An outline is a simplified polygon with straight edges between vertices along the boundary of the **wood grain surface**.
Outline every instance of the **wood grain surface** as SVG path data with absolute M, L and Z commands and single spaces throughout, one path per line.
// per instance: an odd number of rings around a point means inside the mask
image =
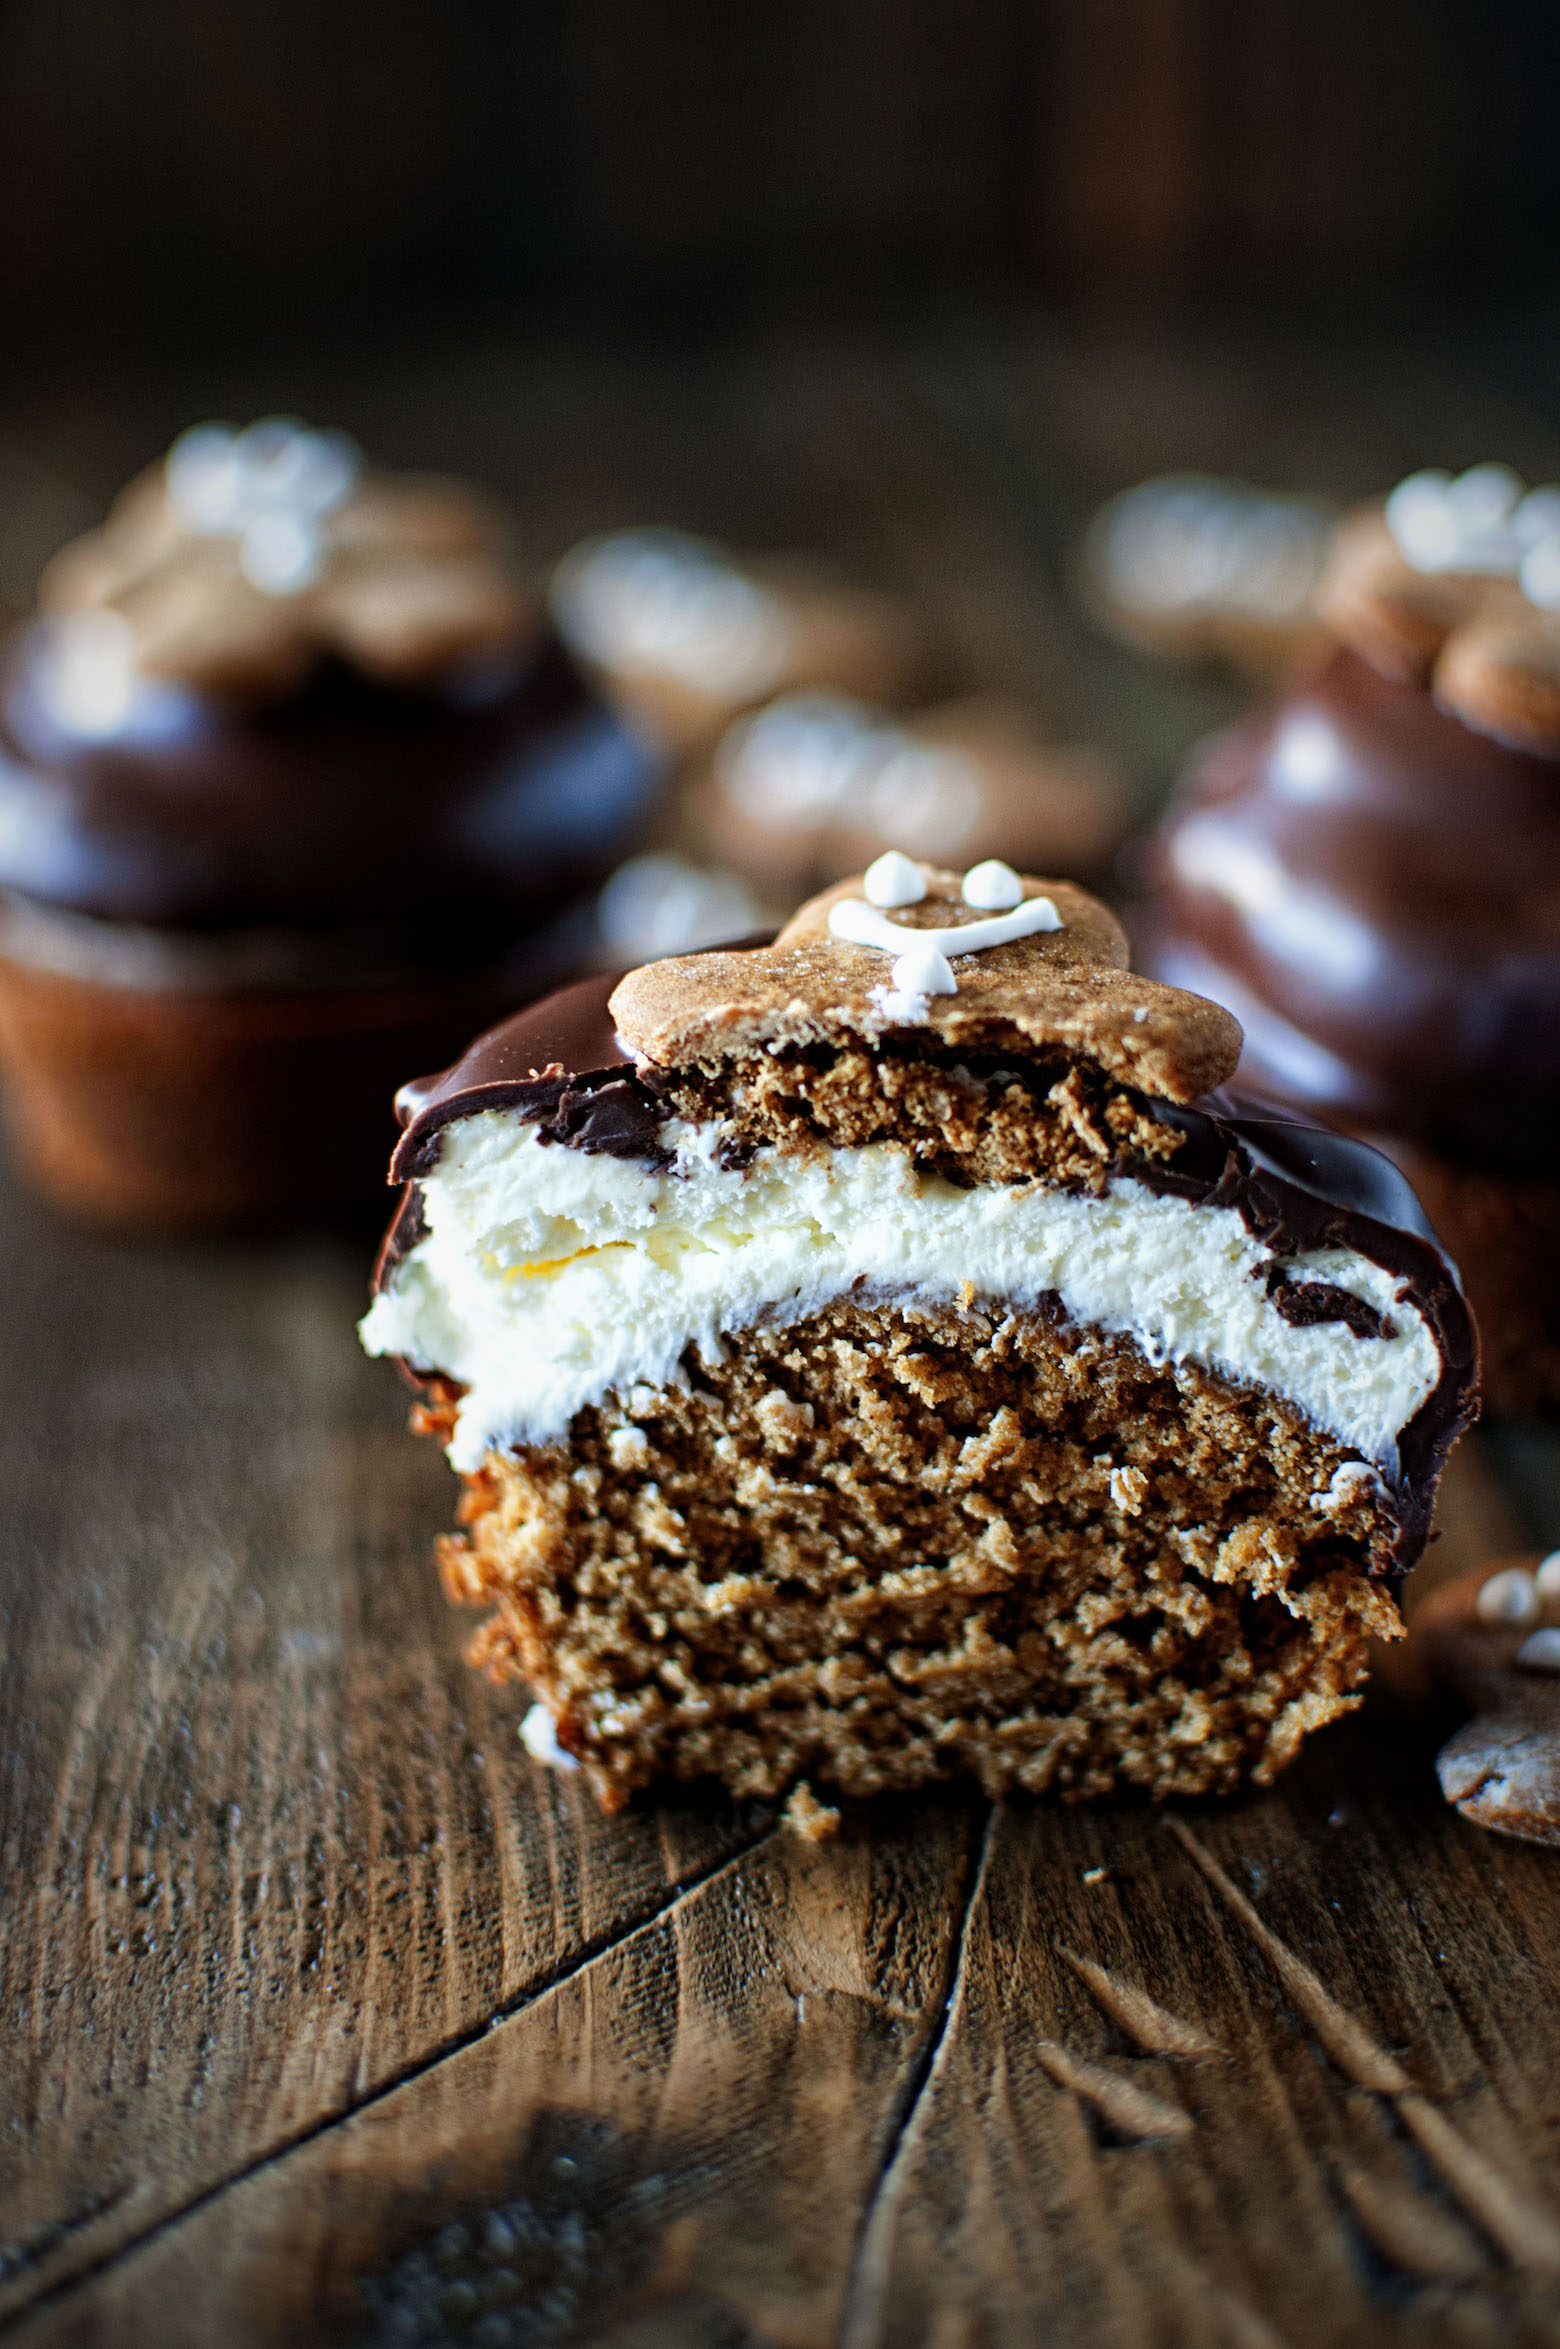
M 405 1393 L 354 1345 L 370 1231 L 133 1247 L 70 1230 L 0 1186 L 0 1902 L 0 2337 L 36 2345 L 611 2344 L 620 2349 L 1059 2343 L 1070 2349 L 1560 2343 L 1560 1869 L 1548 1854 L 1481 1835 L 1444 1808 L 1431 1769 L 1436 1734 L 1391 1682 L 1267 1795 L 1188 1813 L 988 1806 L 964 1795 L 850 1810 L 837 1841 L 802 1845 L 764 1807 L 675 1800 L 604 1823 L 570 1780 L 533 1769 L 515 1739 L 523 1699 L 469 1675 L 428 1559 L 453 1497 L 437 1453 L 403 1434 Z M 1160 676 L 1085 631 L 1066 597 L 1066 547 L 1091 499 L 1156 464 L 1236 459 L 1247 472 L 1349 490 L 1426 453 L 1553 466 L 1541 427 L 1457 382 L 1358 354 L 1359 430 L 1315 423 L 1318 378 L 1257 352 L 1024 333 L 632 359 L 478 343 L 362 373 L 316 358 L 285 404 L 347 419 L 389 455 L 483 471 L 519 496 L 539 552 L 606 521 L 657 518 L 832 553 L 921 594 L 965 679 L 1037 692 L 1065 731 L 1109 738 L 1147 792 L 1232 697 L 1217 681 Z M 0 415 L 0 432 L 58 478 L 98 495 L 190 413 L 275 406 L 283 388 L 259 372 L 196 386 L 137 381 L 115 402 Z M 1555 1442 L 1506 1428 L 1457 1456 L 1425 1581 L 1560 1528 Z

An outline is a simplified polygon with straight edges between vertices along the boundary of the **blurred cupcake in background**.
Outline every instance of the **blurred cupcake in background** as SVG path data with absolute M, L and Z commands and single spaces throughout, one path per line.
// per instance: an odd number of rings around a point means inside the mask
M 1316 605 L 1335 633 L 1331 658 L 1259 715 L 1204 746 L 1151 852 L 1159 885 L 1143 940 L 1145 968 L 1222 1002 L 1244 1026 L 1244 1080 L 1376 1140 L 1402 1165 L 1463 1274 L 1484 1342 L 1486 1395 L 1506 1410 L 1560 1409 L 1560 488 L 1531 491 L 1505 466 L 1481 465 L 1464 474 L 1420 473 L 1341 524 Z
M 1079 563 L 1081 597 L 1099 621 L 1118 636 L 1161 657 L 1188 662 L 1220 660 L 1260 677 L 1280 677 L 1325 650 L 1326 634 L 1315 604 L 1337 515 L 1325 501 L 1262 490 L 1241 482 L 1196 474 L 1152 478 L 1114 497 L 1098 512 L 1085 537 Z
M 626 860 L 604 885 L 597 904 L 601 966 L 615 970 L 773 932 L 780 926 L 784 913 L 761 898 L 737 872 L 701 865 L 682 855 L 649 851 Z
M 742 875 L 769 901 L 785 907 L 841 876 L 864 868 L 890 845 L 929 861 L 971 864 L 998 855 L 1023 869 L 1064 874 L 1095 874 L 1107 865 L 1125 826 L 1125 801 L 1116 775 L 1098 754 L 1048 742 L 1034 714 L 1017 701 L 975 696 L 900 718 L 844 696 L 798 693 L 779 697 L 726 731 L 708 764 L 690 780 L 682 806 L 682 824 L 718 861 Z
M 818 568 L 792 559 L 742 559 L 673 528 L 626 530 L 590 540 L 566 555 L 553 576 L 550 605 L 562 639 L 613 702 L 668 751 L 680 755 L 706 748 L 736 715 L 797 687 L 825 688 L 892 704 L 923 688 L 929 668 L 926 638 L 914 613 L 901 599 L 837 581 Z
M 250 427 L 199 426 L 124 491 L 104 525 L 67 546 L 43 573 L 36 616 L 9 641 L 0 675 L 0 1043 L 8 1120 L 24 1168 L 59 1205 L 115 1224 L 181 1226 L 367 1193 L 381 1181 L 391 1094 L 409 1067 L 439 1065 L 478 1024 L 568 977 L 593 957 L 595 893 L 654 815 L 657 758 L 590 685 L 514 567 L 501 515 L 458 483 L 372 471 L 347 437 L 272 419 Z

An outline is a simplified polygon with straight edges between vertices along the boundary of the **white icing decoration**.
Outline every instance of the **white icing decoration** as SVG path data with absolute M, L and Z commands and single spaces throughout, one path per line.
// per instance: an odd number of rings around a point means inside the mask
M 901 954 L 892 966 L 890 977 L 894 989 L 905 994 L 953 994 L 957 992 L 957 982 L 948 959 L 936 946 L 919 941 Z
M 1518 1650 L 1515 1660 L 1518 1667 L 1552 1673 L 1560 1673 L 1560 1628 L 1545 1627 L 1532 1632 Z
M 986 859 L 966 873 L 961 892 L 964 902 L 974 908 L 996 911 L 1015 908 L 1023 902 L 1023 885 L 1020 877 L 1012 867 L 998 859 Z
M 929 1017 L 930 1001 L 924 993 L 903 991 L 892 986 L 877 984 L 869 990 L 869 999 L 885 1020 L 896 1024 L 923 1025 Z
M 848 941 L 900 957 L 913 945 L 934 947 L 949 957 L 964 956 L 1037 934 L 1058 931 L 1064 926 L 1051 899 L 1040 895 L 1002 913 L 964 925 L 912 929 L 889 919 L 887 915 L 858 898 L 836 902 L 829 915 L 830 933 Z
M 882 909 L 906 906 L 921 902 L 927 893 L 925 879 L 917 865 L 900 851 L 891 849 L 880 856 L 869 866 L 864 876 L 863 887 L 865 896 L 870 905 Z
M 1498 1572 L 1486 1580 L 1478 1592 L 1475 1604 L 1478 1618 L 1485 1623 L 1518 1625 L 1532 1621 L 1539 1611 L 1533 1576 L 1522 1568 L 1513 1567 Z
M 319 525 L 350 494 L 361 472 L 362 454 L 346 434 L 310 430 L 291 419 L 271 417 L 240 431 L 223 424 L 197 425 L 176 439 L 164 463 L 167 498 L 181 527 L 198 536 L 235 538 L 243 575 L 259 592 L 276 596 L 294 595 L 313 585 L 323 567 L 325 548 Z
M 1516 578 L 1528 600 L 1541 610 L 1560 609 L 1560 489 L 1550 485 L 1530 491 L 1508 466 L 1482 463 L 1457 477 L 1441 469 L 1428 469 L 1407 477 L 1389 495 L 1385 508 L 1386 520 L 1400 553 L 1413 568 L 1425 574 L 1475 574 Z
M 239 563 L 244 576 L 258 591 L 278 598 L 297 593 L 315 583 L 323 567 L 325 547 L 318 527 L 301 515 L 283 510 L 255 517 L 240 542 Z

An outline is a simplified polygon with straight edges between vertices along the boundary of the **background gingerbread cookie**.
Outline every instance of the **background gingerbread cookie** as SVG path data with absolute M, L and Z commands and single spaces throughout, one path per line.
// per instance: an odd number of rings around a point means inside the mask
M 1156 896 L 1144 923 L 1148 967 L 1224 1002 L 1243 1023 L 1245 1080 L 1379 1140 L 1404 1166 L 1462 1270 L 1485 1340 L 1489 1400 L 1513 1411 L 1560 1406 L 1560 904 L 1552 884 L 1560 852 L 1560 613 L 1546 601 L 1560 576 L 1559 493 L 1526 490 L 1507 467 L 1482 466 L 1463 476 L 1417 475 L 1343 526 L 1318 603 L 1339 639 L 1330 662 L 1198 753 L 1154 845 Z
M 1560 1849 L 1560 1551 L 1545 1556 L 1529 1555 L 1483 1567 L 1434 1592 L 1410 1619 L 1409 1648 L 1433 1682 L 1472 1710 L 1472 1717 L 1441 1750 L 1436 1767 L 1445 1796 L 1466 1819 L 1495 1832 Z

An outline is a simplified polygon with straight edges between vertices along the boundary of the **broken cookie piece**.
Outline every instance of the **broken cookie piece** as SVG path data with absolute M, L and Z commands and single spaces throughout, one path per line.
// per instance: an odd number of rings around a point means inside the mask
M 1441 1750 L 1436 1767 L 1444 1794 L 1466 1819 L 1497 1833 L 1560 1848 L 1560 1552 L 1545 1557 L 1529 1556 L 1485 1566 L 1435 1592 L 1413 1617 L 1410 1641 L 1432 1680 L 1472 1708 L 1472 1717 Z
M 490 1032 L 451 1071 L 404 1091 L 395 1175 L 406 1187 L 362 1334 L 425 1385 L 421 1416 L 464 1479 L 463 1532 L 443 1550 L 450 1594 L 491 1609 L 473 1660 L 525 1679 L 608 1809 L 650 1781 L 715 1776 L 740 1793 L 778 1794 L 803 1779 L 853 1796 L 967 1774 L 989 1789 L 1206 1793 L 1273 1776 L 1311 1729 L 1356 1703 L 1370 1636 L 1400 1629 L 1391 1586 L 1421 1551 L 1441 1463 L 1473 1407 L 1474 1337 L 1455 1279 L 1396 1172 L 1368 1148 L 1214 1093 L 1240 1049 L 1234 1022 L 1200 998 L 1132 976 L 1114 918 L 1084 892 L 988 861 L 960 875 L 894 853 L 804 908 L 770 946 L 682 957 L 571 989 Z

